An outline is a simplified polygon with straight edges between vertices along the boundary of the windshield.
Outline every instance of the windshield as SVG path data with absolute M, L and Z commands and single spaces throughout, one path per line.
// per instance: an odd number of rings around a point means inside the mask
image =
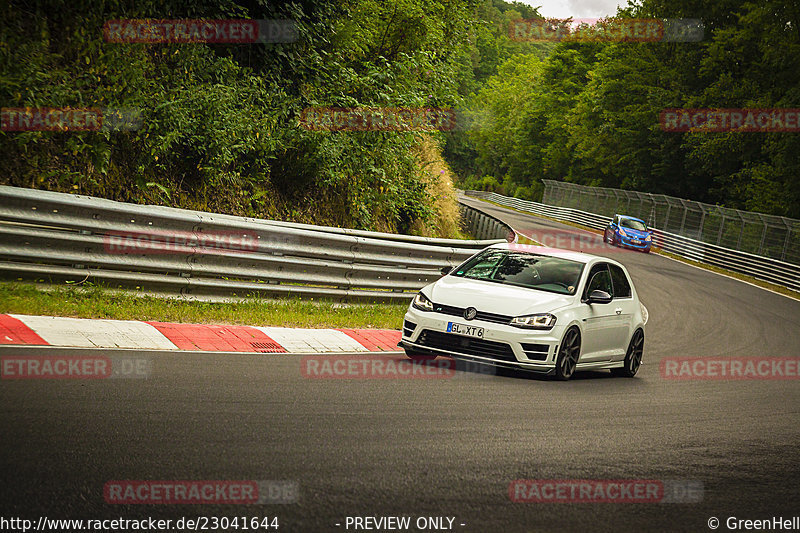
M 641 231 L 647 231 L 647 226 L 640 221 L 632 219 L 626 219 L 622 218 L 619 225 L 625 228 L 628 228 Z
M 584 265 L 582 263 L 561 258 L 525 252 L 491 249 L 483 252 L 469 261 L 451 275 L 455 276 L 505 284 L 563 294 L 574 294 Z

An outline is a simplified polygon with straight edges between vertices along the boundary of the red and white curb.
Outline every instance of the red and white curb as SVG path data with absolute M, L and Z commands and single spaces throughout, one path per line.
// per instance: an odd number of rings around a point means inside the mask
M 279 353 L 340 353 L 396 351 L 401 337 L 401 331 L 378 329 L 322 329 L 169 323 L 97 319 L 83 319 L 43 316 L 0 314 L 0 345 L 18 345 L 121 349 L 228 352 Z

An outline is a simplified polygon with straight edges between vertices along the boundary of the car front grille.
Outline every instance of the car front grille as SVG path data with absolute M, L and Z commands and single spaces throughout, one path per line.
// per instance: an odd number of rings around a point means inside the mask
M 512 362 L 518 362 L 510 345 L 506 343 L 491 341 L 464 336 L 446 333 L 424 329 L 417 340 L 416 344 L 432 348 L 458 353 Z
M 504 315 L 485 312 L 478 310 L 475 319 L 500 324 L 509 324 L 513 317 Z M 465 308 L 434 303 L 434 311 L 444 314 L 455 316 L 464 317 Z

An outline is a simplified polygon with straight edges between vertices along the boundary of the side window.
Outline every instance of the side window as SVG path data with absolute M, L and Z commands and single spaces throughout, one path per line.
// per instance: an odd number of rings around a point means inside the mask
M 593 290 L 600 290 L 606 292 L 613 297 L 613 290 L 612 281 L 606 263 L 601 263 L 594 266 L 590 272 L 586 289 L 584 292 L 584 297 L 588 296 Z
M 631 286 L 630 285 L 624 271 L 618 265 L 609 264 L 610 272 L 613 284 L 615 298 L 628 298 L 632 296 Z

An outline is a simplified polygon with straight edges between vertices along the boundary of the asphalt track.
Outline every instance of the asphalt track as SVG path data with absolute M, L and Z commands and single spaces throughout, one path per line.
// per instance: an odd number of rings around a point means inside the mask
M 706 523 L 713 515 L 724 523 L 729 516 L 747 519 L 800 516 L 800 380 L 680 381 L 663 379 L 658 368 L 661 358 L 680 356 L 800 356 L 800 302 L 662 257 L 607 248 L 596 242 L 587 251 L 612 257 L 626 265 L 649 314 L 643 367 L 635 379 L 613 378 L 606 372 L 581 373 L 566 384 L 514 373 L 457 372 L 452 379 L 323 380 L 303 378 L 299 355 L 148 354 L 153 366 L 149 379 L 0 381 L 0 499 L 3 517 L 86 518 L 212 516 L 278 516 L 282 531 L 345 531 L 346 516 L 455 516 L 454 531 L 710 531 Z M 109 480 L 294 480 L 301 486 L 299 503 L 237 506 L 111 505 L 104 503 L 103 486 Z M 701 503 L 512 503 L 508 494 L 509 482 L 518 479 L 641 479 L 702 481 L 704 489 Z M 573 228 L 473 201 L 523 232 L 550 232 Z

